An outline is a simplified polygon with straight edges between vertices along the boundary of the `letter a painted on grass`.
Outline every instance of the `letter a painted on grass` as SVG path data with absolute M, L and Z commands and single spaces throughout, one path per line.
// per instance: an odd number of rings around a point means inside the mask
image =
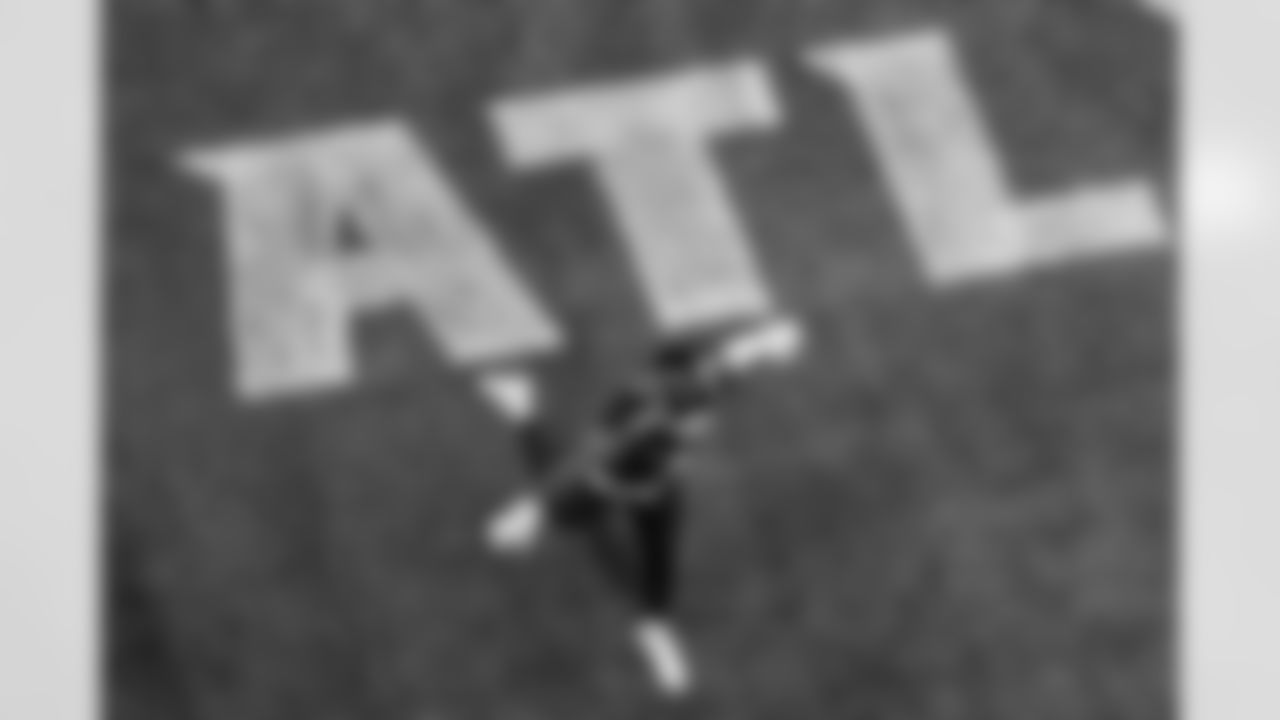
M 235 359 L 235 385 L 242 399 L 259 400 L 332 389 L 351 382 L 356 374 L 352 327 L 358 314 L 399 305 L 412 308 L 452 362 L 459 364 L 486 363 L 553 349 L 560 341 L 557 327 L 505 260 L 490 234 L 456 195 L 434 159 L 406 127 L 392 121 L 312 133 L 271 143 L 242 144 L 192 152 L 184 160 L 188 170 L 218 184 L 223 193 L 230 274 L 230 317 Z M 359 242 L 344 248 L 342 228 L 351 228 Z

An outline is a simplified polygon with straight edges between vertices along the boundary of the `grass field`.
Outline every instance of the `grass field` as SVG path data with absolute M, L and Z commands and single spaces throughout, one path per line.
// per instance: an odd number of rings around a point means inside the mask
M 936 26 L 954 33 L 1019 189 L 1029 192 L 1096 177 L 1147 173 L 1169 197 L 1172 65 L 1170 29 L 1119 0 L 360 0 L 118 0 L 108 3 L 108 209 L 104 239 L 107 423 L 104 509 L 109 519 L 109 717 L 125 720 L 628 720 L 646 718 L 717 720 L 1156 720 L 1173 717 L 1175 260 L 1169 251 L 1120 255 L 943 291 L 924 283 L 865 144 L 835 94 L 799 65 L 797 51 L 818 40 Z M 693 499 L 682 619 L 705 680 L 698 698 L 677 708 L 655 701 L 625 634 L 625 609 L 576 546 L 557 543 L 526 564 L 495 560 L 479 542 L 483 519 L 524 480 L 507 437 L 464 373 L 450 367 L 408 317 L 388 312 L 361 325 L 361 384 L 347 391 L 266 406 L 240 404 L 230 390 L 219 211 L 215 196 L 175 168 L 175 155 L 191 147 L 389 115 L 408 119 L 436 151 L 572 336 L 573 349 L 540 367 L 563 418 L 588 408 L 654 337 L 590 177 L 570 170 L 514 180 L 499 161 L 482 112 L 498 95 L 746 55 L 770 58 L 788 111 L 778 135 L 729 141 L 720 154 L 778 297 L 809 325 L 813 346 L 802 366 L 768 379 L 727 413 L 725 434 L 703 453 Z

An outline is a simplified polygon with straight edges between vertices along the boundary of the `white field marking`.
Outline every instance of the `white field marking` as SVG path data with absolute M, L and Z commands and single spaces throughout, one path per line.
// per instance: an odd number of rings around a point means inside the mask
M 276 141 L 197 150 L 184 156 L 186 169 L 217 184 L 224 194 L 231 287 L 231 327 L 235 357 L 235 385 L 242 399 L 260 400 L 335 388 L 351 382 L 355 369 L 351 322 L 358 313 L 401 304 L 413 308 L 452 362 L 462 364 L 485 362 L 553 349 L 560 341 L 559 330 L 502 256 L 492 237 L 455 193 L 434 158 L 400 122 L 378 122 L 296 136 Z M 340 245 L 340 227 L 345 222 L 360 232 L 363 248 L 344 251 Z
M 737 210 L 714 160 L 713 140 L 736 131 L 775 129 L 782 118 L 767 72 L 754 62 L 682 71 L 647 80 L 574 89 L 498 102 L 492 109 L 493 122 L 509 162 L 517 168 L 534 169 L 576 161 L 590 162 L 622 227 L 622 233 L 659 326 L 666 331 L 680 331 L 769 313 L 773 304 Z
M 875 153 L 928 279 L 939 287 L 1023 271 L 1051 259 L 1064 260 L 1117 251 L 1166 239 L 1167 232 L 1148 183 L 1135 179 L 1074 188 L 1068 192 L 1037 198 L 1028 208 L 1021 207 L 1014 195 L 993 141 L 947 33 L 931 29 L 874 41 L 838 42 L 810 52 L 810 65 L 843 87 L 850 106 L 871 133 Z
M 1162 245 L 1166 239 L 1166 230 L 1160 205 L 1150 184 L 1142 181 L 1130 180 L 1111 184 L 1095 183 L 1045 199 L 1033 199 L 1022 206 L 1022 219 L 1031 242 L 1029 263 L 1033 266 L 1046 266 L 1096 254 L 1148 249 Z
M 1003 171 L 969 89 L 963 83 L 944 33 L 926 32 L 874 41 L 841 42 L 810 52 L 809 63 L 842 85 L 852 109 L 859 114 L 873 140 L 873 148 L 927 274 L 937 283 L 948 283 L 974 275 L 1008 272 L 1023 266 L 1025 250 L 1016 214 L 1012 212 Z

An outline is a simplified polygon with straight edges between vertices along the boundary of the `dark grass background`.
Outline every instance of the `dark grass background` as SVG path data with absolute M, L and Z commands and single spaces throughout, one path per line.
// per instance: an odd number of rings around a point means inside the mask
M 1170 251 L 1116 256 L 942 292 L 926 286 L 843 96 L 801 65 L 799 53 L 816 42 L 938 26 L 953 34 L 1020 192 L 1135 174 L 1150 175 L 1170 201 L 1173 49 L 1168 27 L 1119 0 L 111 0 L 107 5 L 106 393 L 106 715 L 116 720 L 627 720 L 640 718 L 922 720 L 1159 720 L 1173 715 L 1173 262 Z M 574 350 L 541 367 L 566 417 L 589 405 L 654 337 L 593 181 L 580 170 L 515 176 L 500 163 L 484 112 L 497 97 L 741 56 L 769 61 L 788 117 L 780 133 L 737 136 L 719 154 L 777 294 L 811 326 L 813 352 L 797 371 L 769 379 L 728 415 L 725 436 L 703 454 L 690 528 L 684 623 L 704 678 L 701 696 L 682 708 L 656 702 L 625 634 L 625 610 L 578 549 L 559 543 L 528 564 L 498 562 L 479 543 L 481 522 L 522 481 L 512 448 L 463 372 L 447 367 L 410 318 L 389 312 L 361 325 L 362 381 L 348 391 L 263 407 L 238 404 L 231 391 L 217 195 L 178 171 L 176 154 L 189 148 L 387 116 L 403 117 L 444 159 L 452 176 L 564 324 Z

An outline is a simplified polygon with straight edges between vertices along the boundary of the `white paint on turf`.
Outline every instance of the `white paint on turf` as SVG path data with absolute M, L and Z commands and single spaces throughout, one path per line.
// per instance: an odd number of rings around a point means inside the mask
M 712 142 L 733 132 L 773 129 L 782 119 L 767 72 L 755 62 L 681 71 L 644 80 L 589 87 L 499 102 L 493 109 L 493 121 L 507 156 L 514 167 L 532 169 L 578 161 L 592 163 L 617 219 L 648 298 L 663 331 L 679 331 L 767 313 L 773 304 L 739 215 L 713 154 Z
M 335 388 L 355 379 L 351 324 L 360 314 L 398 305 L 413 308 L 454 364 L 491 366 L 560 347 L 560 330 L 504 258 L 489 231 L 458 195 L 428 147 L 402 124 L 390 120 L 187 153 L 184 164 L 191 172 L 217 185 L 225 199 L 235 385 L 242 398 L 252 401 Z M 715 155 L 715 142 L 735 133 L 776 129 L 783 117 L 767 70 L 758 62 L 736 62 L 502 100 L 492 107 L 492 122 L 509 162 L 524 170 L 583 162 L 597 174 L 662 335 L 772 318 L 775 303 Z M 1168 240 L 1165 220 L 1151 184 L 1142 178 L 1119 178 L 1025 199 L 1016 198 L 950 38 L 943 30 L 924 30 L 885 37 L 826 43 L 807 54 L 810 65 L 840 88 L 865 129 L 924 275 L 937 287 L 988 279 L 1104 254 L 1150 247 Z M 802 336 L 775 335 L 774 342 L 745 342 L 739 356 L 796 357 Z M 487 379 L 481 388 L 507 417 L 520 413 L 508 379 Z M 358 232 L 358 247 L 343 247 L 343 228 Z
M 843 87 L 852 110 L 858 114 L 871 138 L 872 146 L 927 275 L 941 285 L 975 276 L 1007 272 L 1023 266 L 1024 250 L 1017 218 L 1011 209 L 1002 168 L 972 93 L 963 81 L 946 34 L 919 32 L 876 41 L 839 42 L 810 52 L 810 64 Z
M 453 362 L 460 364 L 494 361 L 554 348 L 560 341 L 558 328 L 501 254 L 492 236 L 454 191 L 432 155 L 401 122 L 378 122 L 264 142 L 200 150 L 187 155 L 186 168 L 218 185 L 225 197 L 236 387 L 243 399 L 258 400 L 328 389 L 350 382 L 355 372 L 351 329 L 356 314 L 398 305 L 413 308 Z M 344 223 L 359 232 L 362 247 L 343 249 L 340 233 Z
M 1112 183 L 1098 183 L 1086 185 L 1042 199 L 1033 199 L 1023 204 L 1021 208 L 1025 231 L 1030 239 L 1028 263 L 1033 267 L 1046 266 L 1096 254 L 1146 250 L 1164 243 L 1168 240 L 1161 206 L 1150 183 L 1134 180 Z
M 809 53 L 809 63 L 844 89 L 850 109 L 862 120 L 873 141 L 872 146 L 927 277 L 938 286 L 1002 276 L 1048 263 L 1128 249 L 1163 239 L 1167 231 L 1148 182 L 1137 179 L 1080 187 L 1023 203 L 1015 198 L 997 149 L 947 32 L 929 29 L 874 41 L 844 41 L 826 45 Z

